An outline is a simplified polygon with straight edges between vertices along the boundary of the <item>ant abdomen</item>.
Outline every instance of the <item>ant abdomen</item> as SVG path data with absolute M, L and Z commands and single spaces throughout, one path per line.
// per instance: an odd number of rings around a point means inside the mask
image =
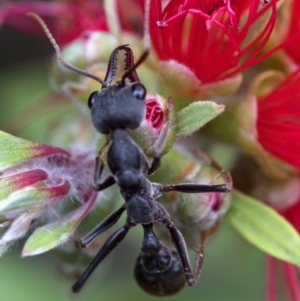
M 137 259 L 134 271 L 135 278 L 139 286 L 146 292 L 152 295 L 159 296 L 170 296 L 177 293 L 186 285 L 186 281 L 182 266 L 180 259 L 176 250 L 162 246 L 161 250 L 157 254 L 153 255 L 148 255 L 141 253 Z

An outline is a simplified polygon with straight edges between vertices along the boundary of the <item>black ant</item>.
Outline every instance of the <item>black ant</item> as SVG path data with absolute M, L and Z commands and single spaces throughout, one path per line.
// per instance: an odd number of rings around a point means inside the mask
M 134 63 L 132 50 L 126 45 L 119 46 L 111 54 L 106 75 L 104 80 L 65 62 L 61 56 L 59 48 L 43 21 L 35 14 L 30 13 L 41 25 L 55 48 L 59 62 L 67 68 L 94 79 L 102 84 L 101 90 L 92 93 L 89 98 L 88 103 L 91 110 L 92 122 L 97 131 L 108 136 L 107 142 L 97 155 L 93 189 L 97 191 L 103 190 L 116 183 L 126 203 L 106 218 L 94 229 L 79 241 L 80 247 L 87 247 L 96 237 L 110 228 L 118 221 L 124 211 L 128 212 L 125 225 L 112 234 L 108 239 L 80 278 L 73 286 L 73 292 L 79 292 L 86 281 L 95 269 L 102 261 L 124 238 L 131 227 L 141 224 L 144 230 L 144 236 L 141 246 L 141 253 L 136 263 L 135 276 L 138 283 L 148 293 L 158 296 L 167 296 L 176 293 L 187 284 L 191 286 L 196 283 L 199 276 L 203 260 L 203 250 L 198 251 L 195 270 L 192 271 L 184 238 L 171 220 L 169 215 L 164 206 L 155 200 L 165 192 L 174 191 L 189 193 L 220 192 L 227 192 L 233 189 L 230 174 L 223 170 L 221 174 L 226 184 L 209 185 L 195 184 L 184 184 L 164 185 L 150 182 L 146 176 L 152 174 L 160 165 L 161 154 L 168 129 L 168 111 L 166 115 L 166 122 L 160 133 L 158 140 L 156 152 L 150 165 L 144 153 L 131 137 L 126 129 L 138 129 L 144 117 L 146 89 L 140 82 L 135 69 L 144 62 L 148 56 L 150 51 L 148 46 L 138 61 Z M 164 246 L 152 229 L 155 222 L 164 225 L 168 231 L 175 249 Z M 117 64 L 117 55 L 120 50 L 125 51 L 125 72 L 118 83 L 110 84 L 116 76 Z M 104 166 L 103 156 L 107 149 L 107 162 L 112 174 L 102 180 L 101 177 Z

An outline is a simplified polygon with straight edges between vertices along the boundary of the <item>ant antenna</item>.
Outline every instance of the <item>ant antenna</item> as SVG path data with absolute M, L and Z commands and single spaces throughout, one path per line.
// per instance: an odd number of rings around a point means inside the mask
M 137 62 L 126 71 L 122 77 L 122 79 L 121 80 L 123 85 L 125 84 L 125 80 L 128 75 L 140 65 L 144 62 L 150 53 L 151 44 L 150 35 L 149 25 L 150 15 L 150 4 L 151 0 L 146 0 L 145 3 L 145 7 L 144 12 L 145 10 L 144 17 L 144 35 L 145 45 L 145 49 L 143 53 Z
M 27 14 L 27 15 L 35 19 L 40 25 L 49 39 L 53 46 L 56 52 L 57 58 L 60 64 L 61 64 L 66 68 L 73 71 L 85 76 L 86 76 L 95 80 L 101 84 L 105 87 L 106 83 L 101 79 L 94 75 L 76 67 L 66 62 L 62 57 L 60 49 L 54 38 L 49 30 L 47 26 L 44 22 L 37 14 L 31 12 Z

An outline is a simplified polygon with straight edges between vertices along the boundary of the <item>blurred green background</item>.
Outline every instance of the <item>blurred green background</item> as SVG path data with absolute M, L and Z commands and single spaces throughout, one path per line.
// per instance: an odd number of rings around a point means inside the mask
M 115 251 L 101 264 L 83 289 L 82 293 L 75 295 L 71 293 L 71 281 L 62 276 L 59 271 L 65 264 L 52 252 L 31 258 L 20 259 L 21 242 L 0 259 L 0 300 L 15 301 L 94 300 L 151 300 L 158 299 L 143 293 L 135 283 L 132 272 L 135 260 L 137 256 L 141 239 L 141 233 L 139 229 L 133 229 Z M 204 266 L 198 284 L 191 288 L 186 288 L 178 295 L 167 299 L 171 300 L 237 301 L 257 301 L 265 299 L 265 255 L 243 239 L 224 221 L 215 237 L 207 244 Z M 37 103 L 52 90 L 48 80 L 49 66 L 49 59 L 53 51 L 49 42 L 3 27 L 0 31 L 0 99 L 1 103 L 0 118 L 0 127 L 13 133 L 14 125 L 18 125 L 20 115 L 30 104 Z M 44 142 L 44 127 L 45 123 L 43 115 L 33 112 L 26 117 L 30 121 L 24 129 L 18 129 L 18 135 L 28 139 Z M 49 117 L 55 116 L 55 112 L 48 111 L 43 113 Z M 189 255 L 193 258 L 195 254 L 192 250 Z

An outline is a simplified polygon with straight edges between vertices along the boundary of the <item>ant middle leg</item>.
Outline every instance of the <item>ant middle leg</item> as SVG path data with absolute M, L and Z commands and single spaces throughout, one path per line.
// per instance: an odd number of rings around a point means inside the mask
M 176 191 L 186 193 L 196 193 L 217 192 L 223 193 L 226 192 L 230 192 L 232 189 L 233 184 L 231 174 L 227 171 L 218 166 L 217 163 L 215 162 L 216 165 L 213 167 L 217 167 L 220 171 L 222 177 L 225 183 L 223 184 L 205 184 L 187 183 L 183 183 L 168 185 L 156 185 L 156 192 L 158 195 L 164 192 Z
M 122 205 L 119 209 L 114 212 L 107 217 L 98 225 L 90 232 L 85 236 L 79 240 L 78 245 L 79 243 L 80 247 L 85 248 L 98 236 L 110 228 L 118 221 L 122 214 L 126 209 L 125 205 Z
M 131 227 L 133 225 L 128 221 L 127 220 L 126 224 L 111 235 L 92 261 L 85 271 L 79 279 L 72 287 L 73 292 L 75 293 L 80 292 L 80 291 L 87 280 L 93 272 L 95 269 L 110 252 L 122 241 Z
M 219 192 L 221 193 L 226 192 L 230 192 L 232 189 L 232 182 L 227 182 L 228 183 L 222 184 L 212 184 L 214 185 L 206 184 L 185 183 L 180 184 L 166 185 L 162 185 L 156 189 L 160 193 L 166 192 L 175 191 L 186 193 L 198 193 L 215 192 Z M 226 178 L 226 182 L 228 179 L 230 181 L 231 177 L 230 178 Z

